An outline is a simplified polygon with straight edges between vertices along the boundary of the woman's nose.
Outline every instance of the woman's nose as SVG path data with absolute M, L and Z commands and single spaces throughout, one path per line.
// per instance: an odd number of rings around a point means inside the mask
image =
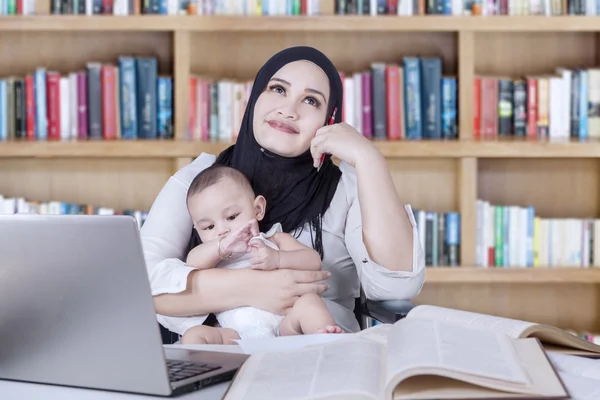
M 286 103 L 281 106 L 278 110 L 278 114 L 279 114 L 285 119 L 292 119 L 294 120 L 298 118 L 298 115 L 297 110 L 295 104 Z

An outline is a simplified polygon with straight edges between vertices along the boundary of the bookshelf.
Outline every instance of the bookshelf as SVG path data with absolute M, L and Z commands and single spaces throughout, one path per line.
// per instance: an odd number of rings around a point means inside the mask
M 402 200 L 416 208 L 440 212 L 459 211 L 461 219 L 459 268 L 432 267 L 427 270 L 427 284 L 415 301 L 549 323 L 568 329 L 600 332 L 600 268 L 476 268 L 477 198 L 500 204 L 533 204 L 544 218 L 600 218 L 600 140 L 561 141 L 517 139 L 477 140 L 472 133 L 474 78 L 476 74 L 520 75 L 545 73 L 559 67 L 595 66 L 599 63 L 600 17 L 582 16 L 459 16 L 332 16 L 333 0 L 323 0 L 330 15 L 289 17 L 197 16 L 87 16 L 45 15 L 0 17 L 0 53 L 12 55 L 0 64 L 0 76 L 25 75 L 40 66 L 66 73 L 83 68 L 90 61 L 113 63 L 122 55 L 157 57 L 159 74 L 173 76 L 174 140 L 44 141 L 15 140 L 0 143 L 0 194 L 36 199 L 93 203 L 108 207 L 148 209 L 170 175 L 202 152 L 219 153 L 228 143 L 187 140 L 189 77 L 195 74 L 250 81 L 267 58 L 284 47 L 303 44 L 312 45 L 325 52 L 340 70 L 352 72 L 367 68 L 374 61 L 393 63 L 408 55 L 441 57 L 445 73 L 458 77 L 458 140 L 374 141 L 388 162 Z

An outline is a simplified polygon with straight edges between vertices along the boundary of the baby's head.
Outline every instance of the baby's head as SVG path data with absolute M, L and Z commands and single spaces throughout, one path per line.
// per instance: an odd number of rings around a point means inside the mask
M 251 185 L 242 172 L 230 167 L 216 164 L 207 168 L 195 177 L 188 190 L 187 197 L 187 206 L 195 228 L 203 242 L 213 240 L 239 228 L 247 222 L 253 219 L 262 220 L 265 212 L 266 202 L 264 196 L 256 196 Z

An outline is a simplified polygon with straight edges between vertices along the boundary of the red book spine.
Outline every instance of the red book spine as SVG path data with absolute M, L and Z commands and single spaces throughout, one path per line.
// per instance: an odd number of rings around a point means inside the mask
M 113 14 L 113 10 L 114 0 L 102 0 L 102 13 L 105 14 Z
M 196 88 L 198 80 L 196 77 L 189 77 L 189 104 L 188 108 L 189 112 L 188 119 L 188 138 L 194 138 L 194 134 L 196 123 L 197 96 L 197 90 Z
M 398 10 L 397 11 L 398 1 L 396 0 L 388 0 L 387 3 L 387 14 L 390 15 L 396 15 Z
M 373 134 L 372 119 L 372 76 L 370 71 L 365 71 L 361 74 L 362 80 L 362 110 L 363 114 L 362 119 L 362 135 L 368 138 L 372 138 Z
M 306 15 L 307 13 L 308 4 L 308 0 L 301 0 L 301 15 Z
M 481 134 L 481 80 L 478 76 L 474 79 L 473 94 L 474 92 L 473 105 L 473 135 L 475 139 L 480 138 Z
M 386 75 L 386 100 L 387 136 L 389 140 L 399 140 L 401 137 L 400 122 L 401 113 L 400 112 L 400 76 L 399 78 L 400 70 L 399 65 L 386 65 L 385 73 Z
M 26 89 L 25 87 L 26 105 L 26 137 L 29 139 L 36 139 L 36 121 L 35 110 L 36 112 L 35 103 L 35 93 L 34 80 L 33 75 L 27 75 L 25 81 Z
M 103 139 L 109 140 L 116 139 L 116 106 L 115 97 L 116 99 L 115 90 L 115 67 L 111 65 L 102 65 L 101 72 L 101 93 L 102 115 L 102 133 Z
M 50 140 L 60 140 L 60 134 L 61 130 L 60 123 L 60 73 L 48 71 L 46 75 L 47 108 L 48 132 L 47 138 Z
M 201 111 L 201 140 L 207 141 L 211 138 L 209 136 L 210 130 L 210 109 L 211 105 L 210 92 L 210 86 L 211 82 L 207 80 L 201 80 L 201 97 L 200 101 Z M 246 96 L 246 91 L 244 93 Z M 244 100 L 244 105 L 246 102 Z
M 537 92 L 538 94 L 537 85 L 537 79 L 533 78 L 529 78 L 527 81 L 527 136 L 533 138 L 537 138 L 537 121 L 538 117 L 537 112 Z
M 481 136 L 488 137 L 493 137 L 497 136 L 498 128 L 498 82 L 496 78 L 481 78 Z
M 77 92 L 78 104 L 77 108 L 78 118 L 78 139 L 87 139 L 89 135 L 88 134 L 88 110 L 87 106 L 88 102 L 87 79 L 87 74 L 84 72 L 78 72 L 77 75 Z

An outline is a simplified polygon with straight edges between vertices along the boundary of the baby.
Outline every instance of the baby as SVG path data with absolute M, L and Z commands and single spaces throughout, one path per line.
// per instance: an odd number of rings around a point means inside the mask
M 218 268 L 250 268 L 262 270 L 289 269 L 320 270 L 322 265 L 319 255 L 315 250 L 300 243 L 292 236 L 282 231 L 280 224 L 276 224 L 266 233 L 259 233 L 258 222 L 265 216 L 266 200 L 263 196 L 256 196 L 249 182 L 241 172 L 228 166 L 213 165 L 200 173 L 191 184 L 187 196 L 187 206 L 194 225 L 202 243 L 189 252 L 186 262 L 189 266 L 199 269 Z M 220 328 L 200 324 L 187 330 L 180 341 L 184 344 L 233 344 L 235 339 L 319 333 L 342 333 L 322 299 L 317 294 L 305 294 L 297 300 L 285 317 L 252 307 L 243 307 L 216 313 Z

